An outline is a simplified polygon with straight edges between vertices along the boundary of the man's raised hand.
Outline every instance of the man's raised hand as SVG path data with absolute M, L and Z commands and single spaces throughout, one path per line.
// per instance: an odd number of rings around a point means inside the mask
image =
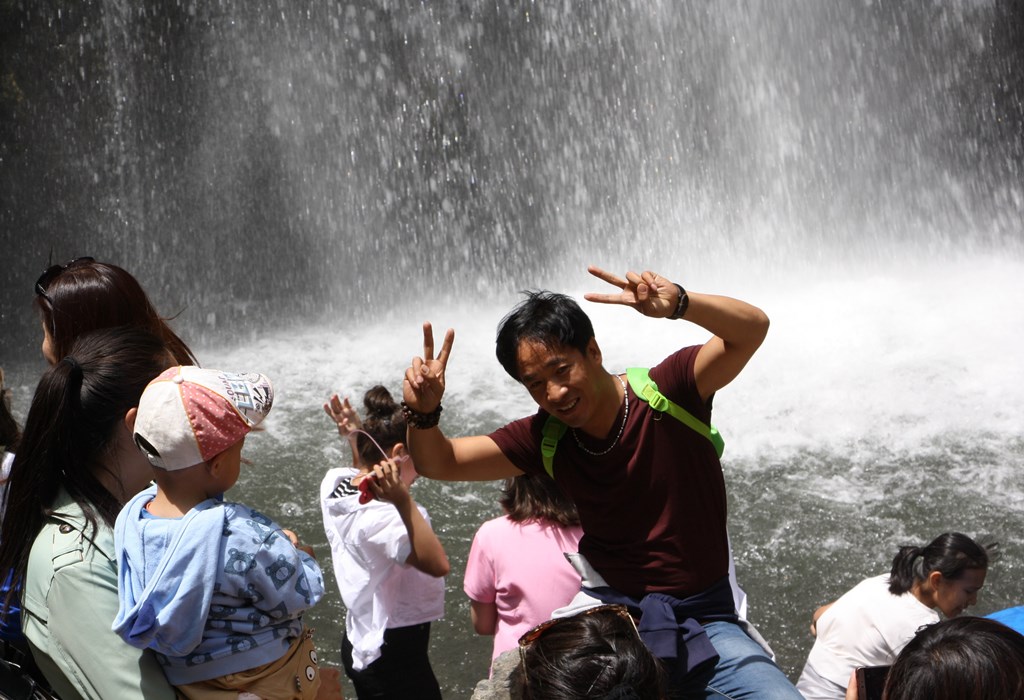
M 583 296 L 586 300 L 597 303 L 627 305 L 646 316 L 659 318 L 670 317 L 675 310 L 679 301 L 679 289 L 676 284 L 656 273 L 647 270 L 641 273 L 627 272 L 624 278 L 594 266 L 588 266 L 589 273 L 619 288 L 620 293 L 588 293 Z
M 448 360 L 453 344 L 455 335 L 453 329 L 447 329 L 440 353 L 434 358 L 434 341 L 431 323 L 427 322 L 423 324 L 423 357 L 413 357 L 411 366 L 406 370 L 403 386 L 403 400 L 409 408 L 418 413 L 430 413 L 440 404 L 445 388 L 445 373 Z

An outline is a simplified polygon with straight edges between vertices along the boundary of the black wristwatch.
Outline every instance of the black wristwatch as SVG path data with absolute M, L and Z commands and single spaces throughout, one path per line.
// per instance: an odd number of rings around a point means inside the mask
M 675 285 L 678 289 L 679 295 L 676 308 L 669 318 L 673 320 L 681 319 L 685 314 L 687 310 L 689 302 L 688 294 L 680 284 L 675 283 Z

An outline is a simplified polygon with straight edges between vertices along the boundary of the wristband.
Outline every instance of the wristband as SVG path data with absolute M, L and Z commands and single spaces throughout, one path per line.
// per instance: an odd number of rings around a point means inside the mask
M 432 411 L 428 413 L 421 413 L 412 409 L 403 401 L 401 405 L 402 414 L 405 419 L 408 426 L 415 429 L 427 429 L 432 428 L 438 425 L 442 407 L 440 404 Z
M 676 282 L 675 284 L 679 293 L 677 305 L 673 313 L 668 317 L 672 320 L 677 320 L 682 318 L 685 314 L 688 308 L 689 300 L 688 295 L 684 288 Z

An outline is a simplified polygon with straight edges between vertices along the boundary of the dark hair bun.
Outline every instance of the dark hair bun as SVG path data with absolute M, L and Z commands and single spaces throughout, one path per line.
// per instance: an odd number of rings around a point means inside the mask
M 363 399 L 367 417 L 375 417 L 380 418 L 389 417 L 394 414 L 397 408 L 396 403 L 387 389 L 381 385 L 377 385 L 368 390 L 365 394 Z

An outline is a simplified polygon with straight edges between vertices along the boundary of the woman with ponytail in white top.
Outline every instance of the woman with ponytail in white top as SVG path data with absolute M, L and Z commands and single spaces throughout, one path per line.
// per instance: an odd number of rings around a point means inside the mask
M 939 621 L 939 611 L 948 619 L 957 616 L 976 603 L 978 592 L 984 584 L 989 560 L 988 550 L 961 533 L 944 533 L 924 547 L 903 546 L 895 556 L 890 573 L 866 579 L 832 603 L 817 609 L 811 628 L 817 637 L 796 687 L 807 700 L 840 700 L 844 698 L 854 670 L 859 667 L 890 665 L 922 626 Z

